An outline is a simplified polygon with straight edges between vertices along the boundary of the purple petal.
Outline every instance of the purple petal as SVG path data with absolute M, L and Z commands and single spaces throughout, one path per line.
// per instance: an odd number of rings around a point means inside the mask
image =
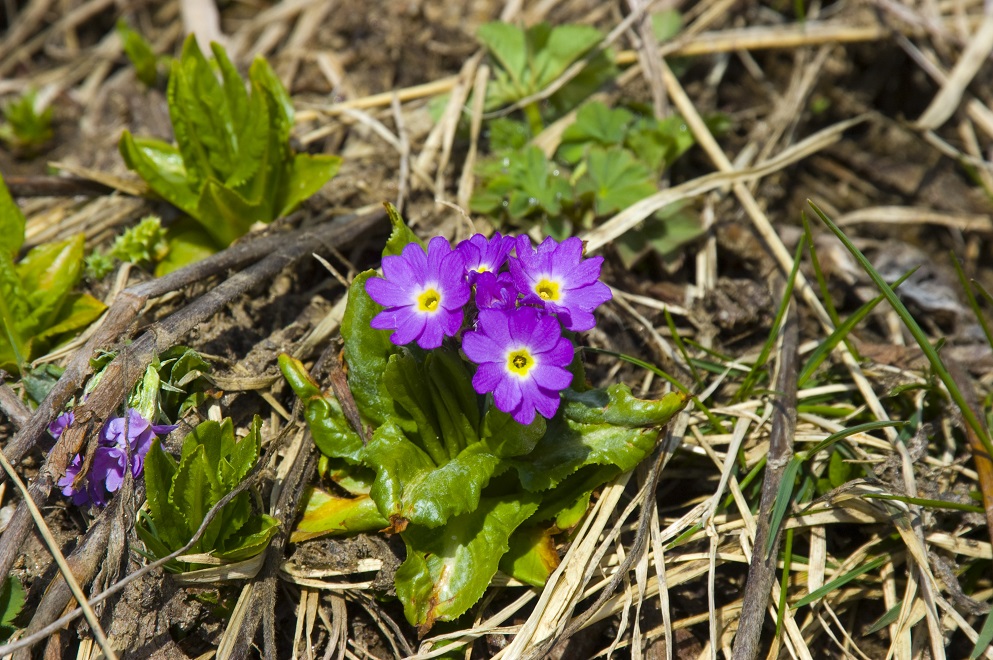
M 532 380 L 526 384 L 524 396 L 523 405 L 530 408 L 535 409 L 546 418 L 550 418 L 554 416 L 558 408 L 560 399 L 558 390 L 550 390 L 541 387 Z
M 509 328 L 509 312 L 495 309 L 484 309 L 479 311 L 477 326 L 478 329 L 491 338 L 505 350 L 511 348 L 512 339 Z
M 568 270 L 562 270 L 563 279 L 567 284 L 568 288 L 572 289 L 577 288 L 591 284 L 599 279 L 602 268 L 603 256 L 597 256 L 584 260 L 574 267 Z
M 445 335 L 443 325 L 437 318 L 425 318 L 425 322 L 423 330 L 417 338 L 417 345 L 423 349 L 428 350 L 440 347 L 443 341 Z
M 482 331 L 467 331 L 462 338 L 462 348 L 468 358 L 474 362 L 481 365 L 488 363 L 502 364 L 505 359 L 506 348 Z
M 596 326 L 595 316 L 590 312 L 582 309 L 569 306 L 571 307 L 556 309 L 554 310 L 559 316 L 562 321 L 562 325 L 567 329 L 576 332 L 581 332 L 589 330 Z
M 577 307 L 587 311 L 591 311 L 601 304 L 611 299 L 612 295 L 609 287 L 605 284 L 601 282 L 594 282 L 593 284 L 574 289 L 569 289 L 566 296 L 569 307 Z
M 498 408 L 505 412 L 509 412 L 516 409 L 521 403 L 523 397 L 521 389 L 520 379 L 516 376 L 508 374 L 500 380 L 493 393 L 494 400 Z
M 576 237 L 570 237 L 561 242 L 554 250 L 554 262 L 560 266 L 559 273 L 566 268 L 571 268 L 582 260 L 583 245 L 582 240 Z M 545 240 L 546 244 L 550 238 Z M 543 242 L 542 247 L 545 247 Z
M 444 236 L 435 236 L 430 241 L 428 245 L 427 262 L 427 278 L 433 278 L 439 276 L 442 272 L 442 265 L 446 257 L 450 255 L 453 251 L 449 241 Z M 463 259 L 462 266 L 464 270 L 464 258 L 459 255 L 459 259 Z
M 553 365 L 539 364 L 533 370 L 533 381 L 539 386 L 547 390 L 558 392 L 568 387 L 571 383 L 573 378 L 573 374 L 562 367 Z
M 408 259 L 401 255 L 388 255 L 383 258 L 382 265 L 384 275 L 387 280 L 393 282 L 402 287 L 410 287 L 422 283 L 424 270 L 418 271 Z
M 406 306 L 412 304 L 415 297 L 411 289 L 405 288 L 399 284 L 379 277 L 374 277 L 367 280 L 365 284 L 365 288 L 368 295 L 377 303 L 385 307 Z
M 417 339 L 424 331 L 427 320 L 425 315 L 415 313 L 404 307 L 405 314 L 398 313 L 397 318 L 396 331 L 391 335 L 390 340 L 397 345 L 405 345 Z
M 527 425 L 532 423 L 535 417 L 535 408 L 532 406 L 526 405 L 523 401 L 513 409 L 504 411 L 505 412 L 509 412 L 517 422 L 523 425 Z
M 575 348 L 570 340 L 560 337 L 557 343 L 550 350 L 540 353 L 541 364 L 563 367 L 568 367 L 573 360 L 575 352 Z
M 476 392 L 480 394 L 485 394 L 494 391 L 502 379 L 508 377 L 506 371 L 500 364 L 493 362 L 487 362 L 479 365 L 477 370 L 472 379 L 473 386 Z
M 509 329 L 510 335 L 514 343 L 523 344 L 530 347 L 529 341 L 534 330 L 538 323 L 538 317 L 537 313 L 534 309 L 527 307 L 523 307 L 509 312 Z
M 71 410 L 61 414 L 48 426 L 49 433 L 55 438 L 59 438 L 62 432 L 72 424 L 74 420 L 74 414 Z

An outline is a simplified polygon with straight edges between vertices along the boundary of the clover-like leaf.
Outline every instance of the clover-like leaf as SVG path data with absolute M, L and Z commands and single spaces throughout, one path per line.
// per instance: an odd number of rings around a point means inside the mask
M 611 109 L 603 103 L 597 101 L 586 104 L 578 111 L 575 122 L 569 125 L 563 133 L 559 149 L 557 153 L 558 157 L 567 163 L 574 164 L 581 160 L 587 148 L 592 145 L 607 147 L 623 144 L 630 126 L 634 119 L 634 115 L 625 109 Z
M 424 634 L 438 621 L 450 621 L 460 616 L 479 600 L 496 571 L 501 557 L 508 551 L 510 535 L 537 509 L 536 497 L 521 495 L 513 498 L 483 499 L 474 511 L 450 520 L 443 533 L 428 528 L 411 525 L 402 533 L 407 549 L 407 558 L 397 571 L 395 579 L 397 594 L 403 603 L 406 618 Z
M 586 161 L 587 171 L 576 184 L 577 194 L 588 194 L 592 196 L 595 213 L 599 216 L 615 213 L 656 192 L 657 188 L 653 181 L 653 174 L 626 149 L 616 147 L 608 149 L 593 146 L 589 151 Z

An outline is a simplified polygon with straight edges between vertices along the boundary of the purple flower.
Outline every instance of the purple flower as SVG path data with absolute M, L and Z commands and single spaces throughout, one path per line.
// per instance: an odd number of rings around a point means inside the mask
M 496 408 L 511 414 L 520 424 L 531 424 L 537 411 L 547 418 L 553 417 L 559 406 L 559 392 L 571 383 L 572 375 L 566 368 L 573 360 L 573 347 L 570 341 L 562 337 L 559 323 L 552 317 L 534 308 L 524 307 L 516 310 L 480 309 L 477 330 L 464 333 L 462 346 L 467 357 L 479 365 L 472 381 L 475 390 L 481 394 L 492 392 Z
M 414 242 L 405 246 L 401 255 L 384 256 L 382 264 L 385 278 L 370 278 L 366 283 L 366 291 L 374 301 L 385 307 L 371 322 L 373 329 L 394 330 L 390 338 L 395 345 L 403 345 L 415 340 L 422 349 L 439 348 L 445 336 L 454 336 L 460 328 L 463 320 L 463 307 L 470 297 L 470 289 L 465 280 L 465 256 L 454 250 L 445 238 L 438 236 L 430 241 L 427 252 Z
M 475 286 L 475 302 L 478 309 L 492 308 L 510 310 L 515 308 L 519 293 L 510 273 L 505 272 L 499 274 L 489 271 L 476 273 Z
M 143 472 L 143 462 L 154 438 L 168 433 L 175 429 L 177 425 L 153 425 L 133 409 L 128 409 L 126 417 L 113 418 L 107 421 L 100 433 L 99 442 L 89 472 L 78 489 L 74 488 L 74 481 L 82 468 L 83 458 L 78 453 L 66 468 L 66 474 L 57 483 L 62 489 L 63 494 L 72 498 L 73 503 L 80 506 L 90 503 L 104 507 L 110 494 L 115 492 L 121 487 L 128 464 L 128 446 L 131 454 L 131 473 L 136 479 Z M 71 418 L 57 430 L 56 437 L 72 422 Z
M 473 284 L 480 273 L 488 272 L 497 273 L 504 265 L 510 252 L 514 246 L 514 238 L 510 236 L 503 236 L 497 231 L 490 240 L 481 234 L 476 234 L 458 244 L 455 249 L 465 257 L 465 268 L 469 276 L 469 283 Z
M 571 237 L 559 244 L 549 236 L 534 250 L 528 236 L 522 235 L 516 238 L 517 258 L 510 260 L 510 269 L 517 287 L 525 296 L 522 302 L 529 304 L 538 304 L 559 317 L 566 329 L 577 331 L 584 331 L 593 328 L 596 322 L 592 313 L 595 308 L 612 297 L 609 288 L 599 280 L 603 257 L 599 256 L 583 259 L 583 244 L 579 238 Z
M 74 413 L 71 411 L 67 411 L 58 416 L 48 427 L 49 432 L 53 438 L 59 438 L 63 431 L 74 422 Z

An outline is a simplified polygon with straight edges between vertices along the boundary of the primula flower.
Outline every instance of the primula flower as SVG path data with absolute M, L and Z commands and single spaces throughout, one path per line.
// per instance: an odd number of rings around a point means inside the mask
M 72 485 L 82 468 L 83 458 L 78 453 L 67 467 L 65 476 L 57 482 L 65 496 L 71 497 L 74 504 L 81 506 L 91 503 L 101 507 L 105 505 L 110 494 L 116 492 L 122 484 L 128 464 L 128 445 L 131 453 L 131 473 L 136 479 L 143 472 L 143 462 L 154 438 L 168 433 L 175 429 L 177 425 L 153 425 L 133 409 L 128 409 L 127 418 L 121 417 L 109 419 L 100 432 L 99 441 L 90 470 L 81 486 L 77 489 Z M 72 412 L 61 415 L 48 429 L 57 438 L 73 421 Z
M 446 238 L 438 236 L 430 241 L 427 253 L 416 242 L 406 245 L 401 254 L 384 257 L 382 262 L 384 277 L 369 278 L 366 283 L 366 291 L 373 300 L 386 308 L 371 320 L 371 328 L 394 331 L 390 338 L 395 345 L 403 345 L 415 341 L 422 349 L 432 349 L 440 346 L 445 336 L 454 336 L 460 328 L 463 320 L 463 306 L 470 298 L 470 289 L 465 280 L 465 257 L 459 252 L 453 250 Z
M 529 424 L 534 420 L 536 411 L 548 419 L 555 415 L 560 401 L 559 392 L 571 384 L 572 374 L 565 369 L 573 360 L 573 347 L 570 341 L 562 336 L 559 324 L 554 318 L 530 306 L 510 311 L 495 309 L 480 309 L 476 331 L 467 331 L 463 336 L 462 347 L 466 355 L 479 366 L 472 380 L 474 389 L 481 394 L 492 392 L 496 408 L 510 414 L 520 424 Z
M 505 272 L 497 274 L 489 271 L 485 271 L 476 274 L 475 285 L 475 303 L 478 309 L 492 308 L 510 310 L 515 308 L 519 293 L 510 273 Z
M 458 244 L 455 249 L 465 257 L 465 268 L 468 273 L 470 285 L 475 283 L 479 274 L 486 272 L 498 273 L 504 265 L 510 252 L 514 246 L 514 238 L 510 236 L 503 236 L 497 231 L 490 240 L 481 234 L 476 234 Z
M 593 328 L 596 322 L 592 313 L 595 308 L 612 297 L 610 289 L 599 279 L 603 257 L 599 256 L 583 259 L 583 243 L 579 238 L 571 237 L 559 244 L 548 236 L 535 250 L 528 236 L 522 235 L 516 238 L 517 259 L 510 259 L 510 271 L 518 288 L 525 296 L 522 302 L 526 304 L 538 304 L 559 317 L 565 328 L 574 331 L 584 331 Z

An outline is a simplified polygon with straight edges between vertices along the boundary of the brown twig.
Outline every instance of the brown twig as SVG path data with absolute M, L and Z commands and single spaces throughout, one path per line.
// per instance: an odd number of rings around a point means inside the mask
M 793 441 L 796 424 L 797 378 L 797 358 L 799 338 L 798 322 L 795 309 L 792 304 L 785 319 L 776 384 L 777 395 L 773 401 L 774 410 L 772 415 L 769 452 L 764 477 L 759 514 L 756 519 L 756 528 L 752 556 L 743 598 L 742 610 L 732 652 L 733 660 L 752 660 L 756 658 L 767 605 L 775 575 L 782 528 L 770 529 L 770 519 L 783 476 L 793 454 Z M 770 552 L 765 552 L 770 534 L 773 539 Z
M 12 197 L 62 197 L 85 196 L 103 196 L 116 192 L 113 187 L 86 178 L 75 176 L 14 176 L 4 179 Z

